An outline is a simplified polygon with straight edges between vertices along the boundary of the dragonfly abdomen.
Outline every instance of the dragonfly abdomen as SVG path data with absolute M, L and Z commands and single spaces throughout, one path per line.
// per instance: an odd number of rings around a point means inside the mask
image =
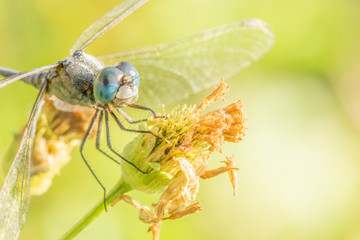
M 20 80 L 31 85 L 37 88 L 38 89 L 40 89 L 41 79 L 47 73 L 38 73 L 24 78 Z M 10 77 L 11 76 L 19 73 L 19 71 L 11 69 L 10 68 L 0 67 L 0 76 L 6 77 Z

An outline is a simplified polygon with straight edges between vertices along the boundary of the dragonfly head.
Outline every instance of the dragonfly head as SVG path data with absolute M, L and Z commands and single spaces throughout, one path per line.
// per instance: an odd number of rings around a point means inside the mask
M 132 64 L 128 62 L 122 62 L 115 67 L 106 67 L 101 70 L 98 74 L 95 79 L 94 86 L 94 93 L 96 100 L 103 104 L 107 104 L 111 103 L 117 107 L 125 106 L 127 104 L 132 103 L 136 101 L 138 97 L 138 89 L 140 82 L 140 78 L 138 72 Z

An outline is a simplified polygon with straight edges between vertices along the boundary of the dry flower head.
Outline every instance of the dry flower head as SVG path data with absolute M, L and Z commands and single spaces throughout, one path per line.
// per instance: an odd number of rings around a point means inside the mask
M 88 127 L 91 117 L 94 113 L 93 109 L 81 107 L 74 107 L 68 111 L 63 106 L 63 111 L 55 106 L 59 103 L 53 98 L 46 98 L 38 120 L 36 130 L 32 152 L 31 164 L 30 195 L 40 195 L 47 191 L 50 186 L 55 175 L 59 174 L 61 169 L 71 158 L 71 152 L 75 146 L 79 146 L 82 138 Z M 17 135 L 4 159 L 9 161 L 13 159 L 19 146 L 25 126 Z
M 150 130 L 164 139 L 156 139 L 148 134 L 141 134 L 124 148 L 123 155 L 137 166 L 150 173 L 145 175 L 138 172 L 132 167 L 127 164 L 122 164 L 124 180 L 135 189 L 149 193 L 162 193 L 157 203 L 152 205 L 153 210 L 126 195 L 119 196 L 118 201 L 122 200 L 134 206 L 138 210 L 140 221 L 153 224 L 149 229 L 153 234 L 153 239 L 158 239 L 161 224 L 164 220 L 180 218 L 201 210 L 199 202 L 194 202 L 199 189 L 199 178 L 205 179 L 216 176 L 221 173 L 228 172 L 236 196 L 236 176 L 235 171 L 239 169 L 234 166 L 233 156 L 228 157 L 224 167 L 206 171 L 208 158 L 214 151 L 221 152 L 224 141 L 237 142 L 243 139 L 246 129 L 244 125 L 246 118 L 242 111 L 242 101 L 238 101 L 224 108 L 201 114 L 209 105 L 221 99 L 229 89 L 229 85 L 221 81 L 220 85 L 197 107 L 176 107 L 165 119 L 153 119 L 153 125 Z

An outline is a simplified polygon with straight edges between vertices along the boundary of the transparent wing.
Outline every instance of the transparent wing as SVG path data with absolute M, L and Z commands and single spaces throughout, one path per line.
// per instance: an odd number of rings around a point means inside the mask
M 141 102 L 150 106 L 157 105 L 186 98 L 191 94 L 212 86 L 218 82 L 221 76 L 227 79 L 234 75 L 267 52 L 273 44 L 274 40 L 274 36 L 267 24 L 260 20 L 256 19 L 250 19 L 245 21 L 235 22 L 215 28 L 187 37 L 167 43 L 134 50 L 99 56 L 99 58 L 107 64 L 112 65 L 119 63 L 121 61 L 129 61 L 136 67 L 140 75 L 140 84 L 139 95 Z
M 149 0 L 128 0 L 116 6 L 115 8 L 108 12 L 89 27 L 85 30 L 79 38 L 71 49 L 70 52 L 71 55 L 76 51 L 80 50 L 81 51 L 85 49 L 91 43 L 113 27 L 138 8 Z
M 0 192 L 0 239 L 7 239 L 12 240 L 18 238 L 21 229 L 25 222 L 29 206 L 30 198 L 30 163 L 32 146 L 35 132 L 37 119 L 41 110 L 44 100 L 46 85 L 46 81 L 44 81 L 32 110 L 18 151 L 7 175 Z
M 50 65 L 49 65 L 33 69 L 26 72 L 23 72 L 12 75 L 6 78 L 0 80 L 0 88 L 4 87 L 5 86 L 18 80 L 20 80 L 37 73 L 52 69 L 58 66 L 60 64 L 58 63 Z M 0 69 L 1 76 L 3 73 L 4 75 L 8 73 L 9 74 L 11 73 L 10 70 L 2 67 Z M 7 73 L 6 70 L 9 70 Z

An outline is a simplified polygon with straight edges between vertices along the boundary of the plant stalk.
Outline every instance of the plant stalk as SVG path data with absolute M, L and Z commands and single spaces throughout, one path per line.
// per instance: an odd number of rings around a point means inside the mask
M 102 213 L 105 211 L 104 205 L 104 201 L 100 201 L 97 205 L 96 204 L 92 210 L 91 210 L 80 220 L 69 230 L 59 239 L 61 240 L 68 240 L 72 239 L 77 235 L 94 220 Z M 117 184 L 110 192 L 106 197 L 106 205 L 109 206 L 121 195 L 132 190 L 132 187 L 121 178 L 119 182 Z

